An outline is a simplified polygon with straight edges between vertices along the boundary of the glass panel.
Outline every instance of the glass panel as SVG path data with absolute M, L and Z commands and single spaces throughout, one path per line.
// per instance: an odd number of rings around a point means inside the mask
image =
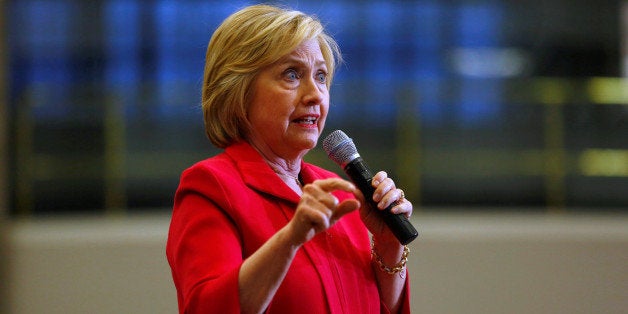
M 339 43 L 346 60 L 333 82 L 331 114 L 324 134 L 339 127 L 352 137 L 371 168 L 388 170 L 405 189 L 408 197 L 424 210 L 467 209 L 600 211 L 628 209 L 628 140 L 628 81 L 621 77 L 625 56 L 621 12 L 628 12 L 620 1 L 348 1 L 286 1 L 287 5 L 319 16 Z M 103 0 L 99 1 L 59 0 L 7 0 L 9 64 L 9 95 L 11 169 L 9 183 L 15 187 L 11 202 L 12 214 L 23 215 L 71 212 L 92 213 L 169 209 L 181 170 L 218 152 L 204 136 L 200 98 L 205 49 L 212 32 L 224 18 L 250 1 Z M 306 159 L 338 173 L 342 172 L 317 148 Z

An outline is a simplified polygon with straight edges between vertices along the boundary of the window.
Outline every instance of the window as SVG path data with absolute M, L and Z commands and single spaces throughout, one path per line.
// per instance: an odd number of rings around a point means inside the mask
M 346 60 L 334 81 L 331 112 L 326 132 L 340 128 L 350 135 L 372 168 L 388 170 L 420 209 L 437 210 L 448 208 L 519 210 L 625 210 L 628 203 L 628 95 L 628 81 L 622 77 L 621 34 L 620 1 L 459 1 L 288 1 L 294 8 L 318 15 L 339 42 Z M 157 210 L 169 210 L 181 171 L 193 163 L 219 152 L 205 139 L 200 108 L 200 94 L 205 48 L 213 30 L 228 15 L 250 2 L 141 0 L 82 1 L 13 0 L 7 3 L 9 66 L 10 163 L 11 213 L 19 215 Z M 341 173 L 319 148 L 308 155 L 307 160 Z

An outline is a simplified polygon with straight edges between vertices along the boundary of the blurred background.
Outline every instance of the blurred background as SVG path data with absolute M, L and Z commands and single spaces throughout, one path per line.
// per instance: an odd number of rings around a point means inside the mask
M 372 168 L 388 170 L 415 205 L 413 220 L 423 236 L 414 245 L 413 267 L 420 278 L 413 281 L 413 307 L 420 313 L 619 313 L 628 307 L 628 104 L 628 0 L 591 0 L 303 1 L 277 2 L 319 17 L 340 44 L 345 60 L 333 82 L 330 114 L 324 135 L 338 128 L 347 132 Z M 181 171 L 195 162 L 220 152 L 204 136 L 200 99 L 205 50 L 211 34 L 225 17 L 253 1 L 163 0 L 0 0 L 0 258 L 0 291 L 0 313 L 111 313 L 122 312 L 170 313 L 176 311 L 176 300 L 163 250 L 173 197 Z M 342 174 L 320 148 L 310 152 L 306 160 Z

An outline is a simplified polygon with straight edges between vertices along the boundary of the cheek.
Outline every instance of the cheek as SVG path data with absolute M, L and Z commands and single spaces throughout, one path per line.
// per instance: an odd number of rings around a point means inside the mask
M 266 92 L 266 93 L 257 95 L 254 100 L 255 102 L 249 109 L 249 118 L 251 122 L 255 121 L 258 127 L 270 127 L 274 129 L 276 128 L 278 123 L 284 123 L 283 118 L 289 116 L 291 109 L 283 103 L 285 103 L 286 96 L 279 93 Z M 268 88 L 266 89 L 270 91 L 272 89 Z
M 329 110 L 329 105 L 324 105 L 322 106 L 321 107 L 321 115 L 319 121 L 319 127 L 322 132 L 323 127 L 324 127 Z
M 321 134 L 324 128 L 326 120 L 324 117 L 319 123 L 319 135 Z

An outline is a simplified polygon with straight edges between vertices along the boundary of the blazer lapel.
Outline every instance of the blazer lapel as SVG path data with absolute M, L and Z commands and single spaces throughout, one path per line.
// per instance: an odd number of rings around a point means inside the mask
M 247 143 L 239 143 L 231 146 L 226 149 L 227 154 L 236 161 L 236 165 L 245 183 L 250 187 L 259 191 L 276 197 L 280 200 L 288 201 L 294 205 L 278 202 L 278 206 L 285 216 L 288 222 L 294 215 L 294 210 L 301 197 L 287 186 L 263 159 L 259 153 Z M 342 308 L 338 306 L 340 299 L 331 274 L 330 264 L 324 252 L 329 250 L 329 243 L 328 243 L 331 230 L 320 233 L 302 247 L 304 253 L 311 261 L 320 277 L 330 308 L 331 313 L 343 313 Z M 302 163 L 301 170 L 301 175 L 305 183 L 307 183 L 323 177 L 305 163 Z
M 226 149 L 226 153 L 236 161 L 236 165 L 245 183 L 252 188 L 264 193 L 272 195 L 278 198 L 286 200 L 295 204 L 299 202 L 300 197 L 293 190 L 288 187 L 263 159 L 257 151 L 247 143 L 242 142 L 230 146 Z

